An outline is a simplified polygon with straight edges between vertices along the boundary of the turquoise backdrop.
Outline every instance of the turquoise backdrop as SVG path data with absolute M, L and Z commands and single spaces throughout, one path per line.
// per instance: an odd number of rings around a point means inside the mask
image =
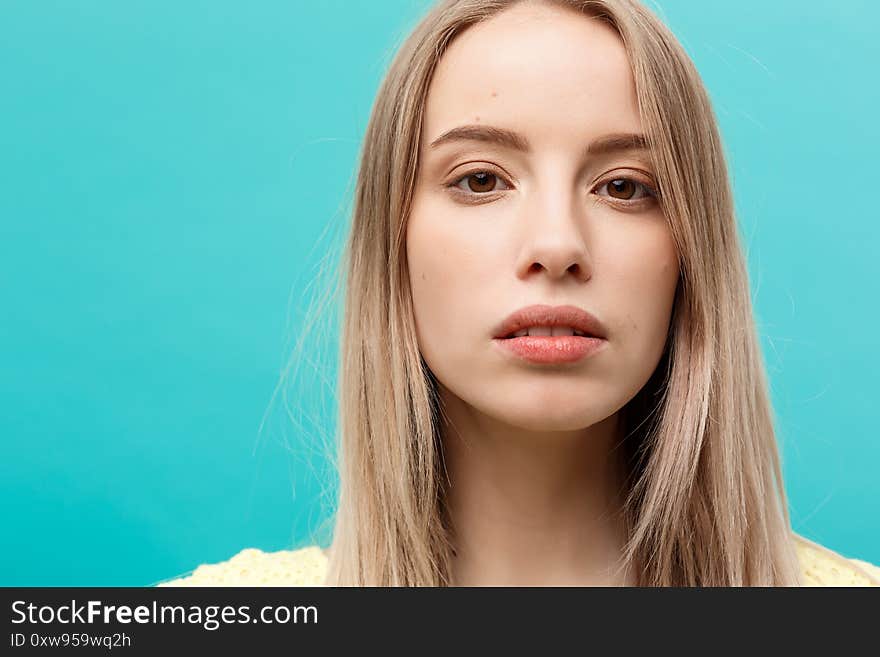
M 0 508 L 0 585 L 147 585 L 252 546 L 274 551 L 302 543 L 333 511 L 319 496 L 333 475 L 311 438 L 334 430 L 335 336 L 316 330 L 327 350 L 307 347 L 284 387 L 278 381 L 317 289 L 315 279 L 347 219 L 357 151 L 376 89 L 397 44 L 427 7 L 428 1 L 77 1 L 3 0 L 0 4 Z M 875 191 L 880 134 L 877 118 L 880 4 L 868 1 L 664 0 L 654 5 L 693 56 L 713 97 L 730 158 L 762 343 L 772 384 L 795 530 L 842 553 L 880 563 L 880 443 L 873 428 L 876 382 L 880 224 Z

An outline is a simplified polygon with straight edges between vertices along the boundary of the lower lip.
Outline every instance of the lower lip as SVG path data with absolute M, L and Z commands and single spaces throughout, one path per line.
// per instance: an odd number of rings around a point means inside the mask
M 602 338 L 578 336 L 523 336 L 514 338 L 497 338 L 493 340 L 500 346 L 517 356 L 532 363 L 545 364 L 556 364 L 576 362 L 597 352 L 608 342 Z

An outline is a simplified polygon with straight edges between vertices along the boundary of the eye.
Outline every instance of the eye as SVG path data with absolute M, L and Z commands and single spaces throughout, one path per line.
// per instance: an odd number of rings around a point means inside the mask
M 604 201 L 620 206 L 635 206 L 657 198 L 657 193 L 649 183 L 642 182 L 631 177 L 620 176 L 606 180 L 595 188 Z M 482 197 L 491 197 L 492 192 L 501 191 L 511 188 L 507 186 L 498 188 L 498 182 L 505 184 L 503 176 L 486 169 L 475 169 L 459 177 L 447 186 L 457 193 L 471 201 L 478 200 Z M 607 189 L 607 194 L 600 193 Z M 466 189 L 461 185 L 466 183 Z
M 596 188 L 599 192 L 603 189 L 607 189 L 607 197 L 616 201 L 621 201 L 625 204 L 633 204 L 644 201 L 645 199 L 656 198 L 657 194 L 655 190 L 648 184 L 628 177 L 618 177 L 606 181 Z M 603 193 L 599 196 L 605 196 Z
M 502 191 L 496 187 L 497 183 L 504 181 L 502 177 L 488 170 L 482 169 L 478 169 L 467 173 L 453 181 L 449 186 L 459 192 L 466 196 L 476 197 L 488 195 L 492 192 Z M 467 189 L 461 187 L 461 183 L 466 183 Z

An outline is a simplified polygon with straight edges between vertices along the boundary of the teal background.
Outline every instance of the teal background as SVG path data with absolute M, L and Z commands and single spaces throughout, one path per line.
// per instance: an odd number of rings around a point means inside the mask
M 331 253 L 346 223 L 357 152 L 376 89 L 397 44 L 430 3 L 414 0 L 287 2 L 72 1 L 0 1 L 0 449 L 0 585 L 146 585 L 225 558 L 248 546 L 275 551 L 303 543 L 333 512 L 319 495 L 333 477 L 314 441 L 334 430 L 335 334 L 312 332 L 325 341 L 306 348 L 283 385 L 278 385 Z M 877 161 L 880 139 L 877 117 L 880 5 L 866 0 L 834 2 L 665 0 L 654 5 L 694 58 L 714 101 L 728 150 L 764 353 L 770 375 L 795 530 L 842 553 L 880 563 L 880 484 L 876 475 L 880 446 L 873 427 L 878 356 L 876 345 L 878 260 Z

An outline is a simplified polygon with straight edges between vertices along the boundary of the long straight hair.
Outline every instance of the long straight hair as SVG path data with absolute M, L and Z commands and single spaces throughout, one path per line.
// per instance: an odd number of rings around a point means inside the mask
M 739 239 L 723 147 L 710 101 L 693 63 L 668 28 L 637 0 L 543 0 L 611 25 L 626 47 L 635 82 L 640 117 L 652 151 L 660 201 L 679 252 L 680 274 L 665 351 L 649 381 L 620 412 L 624 430 L 621 447 L 627 471 L 624 509 L 628 540 L 620 560 L 642 586 L 719 586 L 798 585 L 800 581 L 765 374 L 754 323 L 747 272 Z M 339 362 L 337 474 L 339 491 L 326 583 L 335 586 L 449 586 L 453 538 L 445 508 L 446 485 L 436 380 L 421 357 L 416 337 L 405 246 L 427 91 L 439 59 L 455 36 L 523 0 L 445 0 L 435 5 L 414 28 L 395 55 L 375 99 L 360 154 L 351 224 L 340 269 L 344 296 Z

